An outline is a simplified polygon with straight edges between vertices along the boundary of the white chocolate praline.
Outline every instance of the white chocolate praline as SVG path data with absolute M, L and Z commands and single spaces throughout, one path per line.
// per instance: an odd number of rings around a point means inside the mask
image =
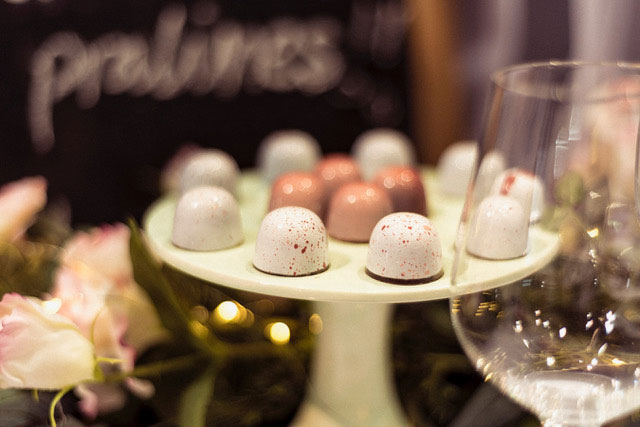
M 464 196 L 471 178 L 476 160 L 478 151 L 477 145 L 475 141 L 462 141 L 453 144 L 446 149 L 441 156 L 438 162 L 437 170 L 440 189 L 443 194 L 454 196 Z
M 511 197 L 519 201 L 525 212 L 529 214 L 530 222 L 536 222 L 541 218 L 545 205 L 544 187 L 540 178 L 529 172 L 522 169 L 513 168 L 505 171 L 495 180 L 491 190 L 492 196 L 497 194 Z
M 257 269 L 266 273 L 285 276 L 302 276 L 321 272 L 328 268 L 328 244 L 325 227 L 320 218 L 313 212 L 305 208 L 288 206 L 273 210 L 262 221 L 256 242 L 253 264 Z
M 180 187 L 182 193 L 199 186 L 215 186 L 224 188 L 232 194 L 236 195 L 236 187 L 239 175 L 239 168 L 234 158 L 222 151 L 217 149 L 207 149 L 199 152 L 190 159 L 184 168 L 182 173 Z
M 511 197 L 503 195 L 491 195 L 483 200 L 478 207 L 470 224 L 469 235 L 466 248 L 469 253 L 482 258 L 495 260 L 512 259 L 522 256 L 526 253 L 528 237 L 529 218 L 519 201 Z
M 321 156 L 321 150 L 317 140 L 307 133 L 299 130 L 281 130 L 270 134 L 262 141 L 258 150 L 258 156 L 257 163 L 262 176 L 267 182 L 271 182 L 284 173 L 295 171 L 301 171 L 308 172 L 312 171 L 319 160 Z
M 367 271 L 375 276 L 396 281 L 425 281 L 438 278 L 442 272 L 442 256 L 441 245 L 437 231 L 428 218 L 414 213 L 401 212 L 388 215 L 381 219 L 375 226 L 370 238 L 366 264 Z
M 499 151 L 490 151 L 485 155 L 480 163 L 474 186 L 474 199 L 478 201 L 482 200 L 491 193 L 491 189 L 497 177 L 505 171 L 506 167 L 506 162 L 504 156 Z
M 220 187 L 200 186 L 187 191 L 180 198 L 176 206 L 173 224 L 172 241 L 175 246 L 194 251 L 211 251 L 229 248 L 239 244 L 244 240 L 240 212 L 236 200 L 228 191 Z
M 412 166 L 415 162 L 415 155 L 411 142 L 407 136 L 397 130 L 386 128 L 377 128 L 365 132 L 357 138 L 352 148 L 352 154 L 356 161 L 360 170 L 364 180 L 371 180 L 383 168 L 387 166 L 398 166 L 403 165 Z
M 178 193 L 180 190 L 182 175 L 186 166 L 192 158 L 203 150 L 201 147 L 191 143 L 184 143 L 178 150 L 166 163 L 161 171 L 160 180 L 160 187 L 163 192 L 173 192 Z

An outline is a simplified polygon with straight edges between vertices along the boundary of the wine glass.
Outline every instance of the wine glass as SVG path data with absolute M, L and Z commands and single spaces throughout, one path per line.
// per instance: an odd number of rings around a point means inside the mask
M 455 331 L 464 349 L 478 371 L 513 399 L 536 414 L 544 425 L 600 425 L 640 408 L 640 229 L 635 202 L 636 153 L 640 104 L 640 64 L 550 62 L 520 65 L 497 72 L 492 79 L 492 95 L 487 120 L 480 143 L 476 174 L 470 183 L 456 244 L 456 259 L 452 270 L 453 285 L 466 275 L 473 276 L 480 268 L 495 271 L 495 288 L 450 299 L 450 307 Z M 505 265 L 522 267 L 518 276 L 499 277 Z

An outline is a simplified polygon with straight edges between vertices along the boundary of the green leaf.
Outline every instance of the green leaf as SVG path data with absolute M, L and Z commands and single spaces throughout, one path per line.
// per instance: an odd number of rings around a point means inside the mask
M 153 302 L 163 325 L 174 337 L 178 341 L 195 349 L 204 350 L 211 353 L 212 349 L 207 343 L 193 334 L 189 326 L 190 320 L 181 307 L 169 283 L 163 273 L 160 266 L 150 253 L 144 242 L 142 234 L 135 221 L 131 218 L 129 225 L 131 230 L 130 245 L 130 250 L 135 280 L 149 296 Z
M 58 266 L 58 248 L 50 245 L 30 242 L 22 242 L 18 245 L 4 242 L 0 244 L 0 297 L 6 293 L 15 292 L 27 296 L 35 296 L 39 297 L 45 292 L 49 291 L 54 277 L 54 273 Z
M 213 396 L 214 384 L 217 371 L 215 366 L 211 365 L 194 381 L 186 388 L 181 396 L 178 421 L 180 427 L 202 427 L 206 426 L 206 419 L 207 409 Z

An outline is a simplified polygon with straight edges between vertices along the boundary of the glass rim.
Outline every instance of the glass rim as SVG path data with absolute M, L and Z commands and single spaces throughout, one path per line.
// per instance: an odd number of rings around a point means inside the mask
M 614 61 L 583 61 L 561 60 L 549 60 L 515 64 L 500 69 L 493 72 L 490 79 L 493 85 L 500 88 L 505 91 L 517 94 L 524 96 L 533 97 L 543 100 L 551 100 L 561 102 L 574 101 L 568 98 L 558 96 L 559 94 L 555 92 L 551 95 L 537 91 L 532 91 L 515 88 L 513 84 L 508 82 L 508 76 L 518 72 L 529 70 L 552 69 L 562 69 L 567 70 L 586 69 L 591 67 L 598 68 L 610 68 L 623 71 L 630 71 L 636 74 L 628 74 L 631 76 L 636 76 L 640 80 L 640 62 Z M 595 96 L 582 100 L 591 103 L 602 103 L 625 99 L 640 99 L 640 83 L 637 90 Z

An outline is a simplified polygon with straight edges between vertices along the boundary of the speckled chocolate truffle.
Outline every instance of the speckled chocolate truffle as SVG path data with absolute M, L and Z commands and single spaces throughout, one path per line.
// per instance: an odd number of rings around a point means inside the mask
M 325 228 L 319 217 L 310 210 L 299 207 L 283 207 L 270 212 L 263 220 L 257 237 L 253 264 L 257 269 L 266 273 L 285 276 L 301 276 L 313 274 L 326 270 L 329 264 L 328 255 L 328 245 Z
M 375 184 L 363 182 L 356 182 L 343 185 L 333 196 L 330 203 L 327 216 L 327 230 L 330 236 L 340 240 L 355 242 L 367 242 L 376 223 L 383 217 L 393 212 L 392 202 L 384 189 Z
M 242 226 L 239 208 L 233 196 L 226 190 L 220 187 L 200 186 L 185 192 L 180 198 L 177 204 L 173 223 L 172 238 L 173 244 L 181 248 L 197 251 L 210 251 L 224 249 L 240 244 L 243 240 Z
M 314 174 L 306 172 L 290 172 L 280 176 L 272 185 L 271 196 L 269 206 L 269 211 L 282 207 L 289 206 L 297 206 L 309 209 L 320 216 L 324 213 L 325 193 L 323 183 L 319 177 Z
M 424 216 L 413 213 L 400 212 L 389 215 L 381 219 L 376 225 L 371 235 L 368 251 L 366 265 L 367 273 L 376 279 L 396 282 L 419 283 L 437 279 L 442 276 L 442 252 L 438 233 L 432 223 Z
M 411 212 L 423 215 L 427 215 L 427 207 L 425 191 L 420 175 L 416 170 L 410 167 L 402 166 L 391 166 L 383 169 L 377 174 L 373 182 L 386 190 L 392 201 L 394 212 Z

